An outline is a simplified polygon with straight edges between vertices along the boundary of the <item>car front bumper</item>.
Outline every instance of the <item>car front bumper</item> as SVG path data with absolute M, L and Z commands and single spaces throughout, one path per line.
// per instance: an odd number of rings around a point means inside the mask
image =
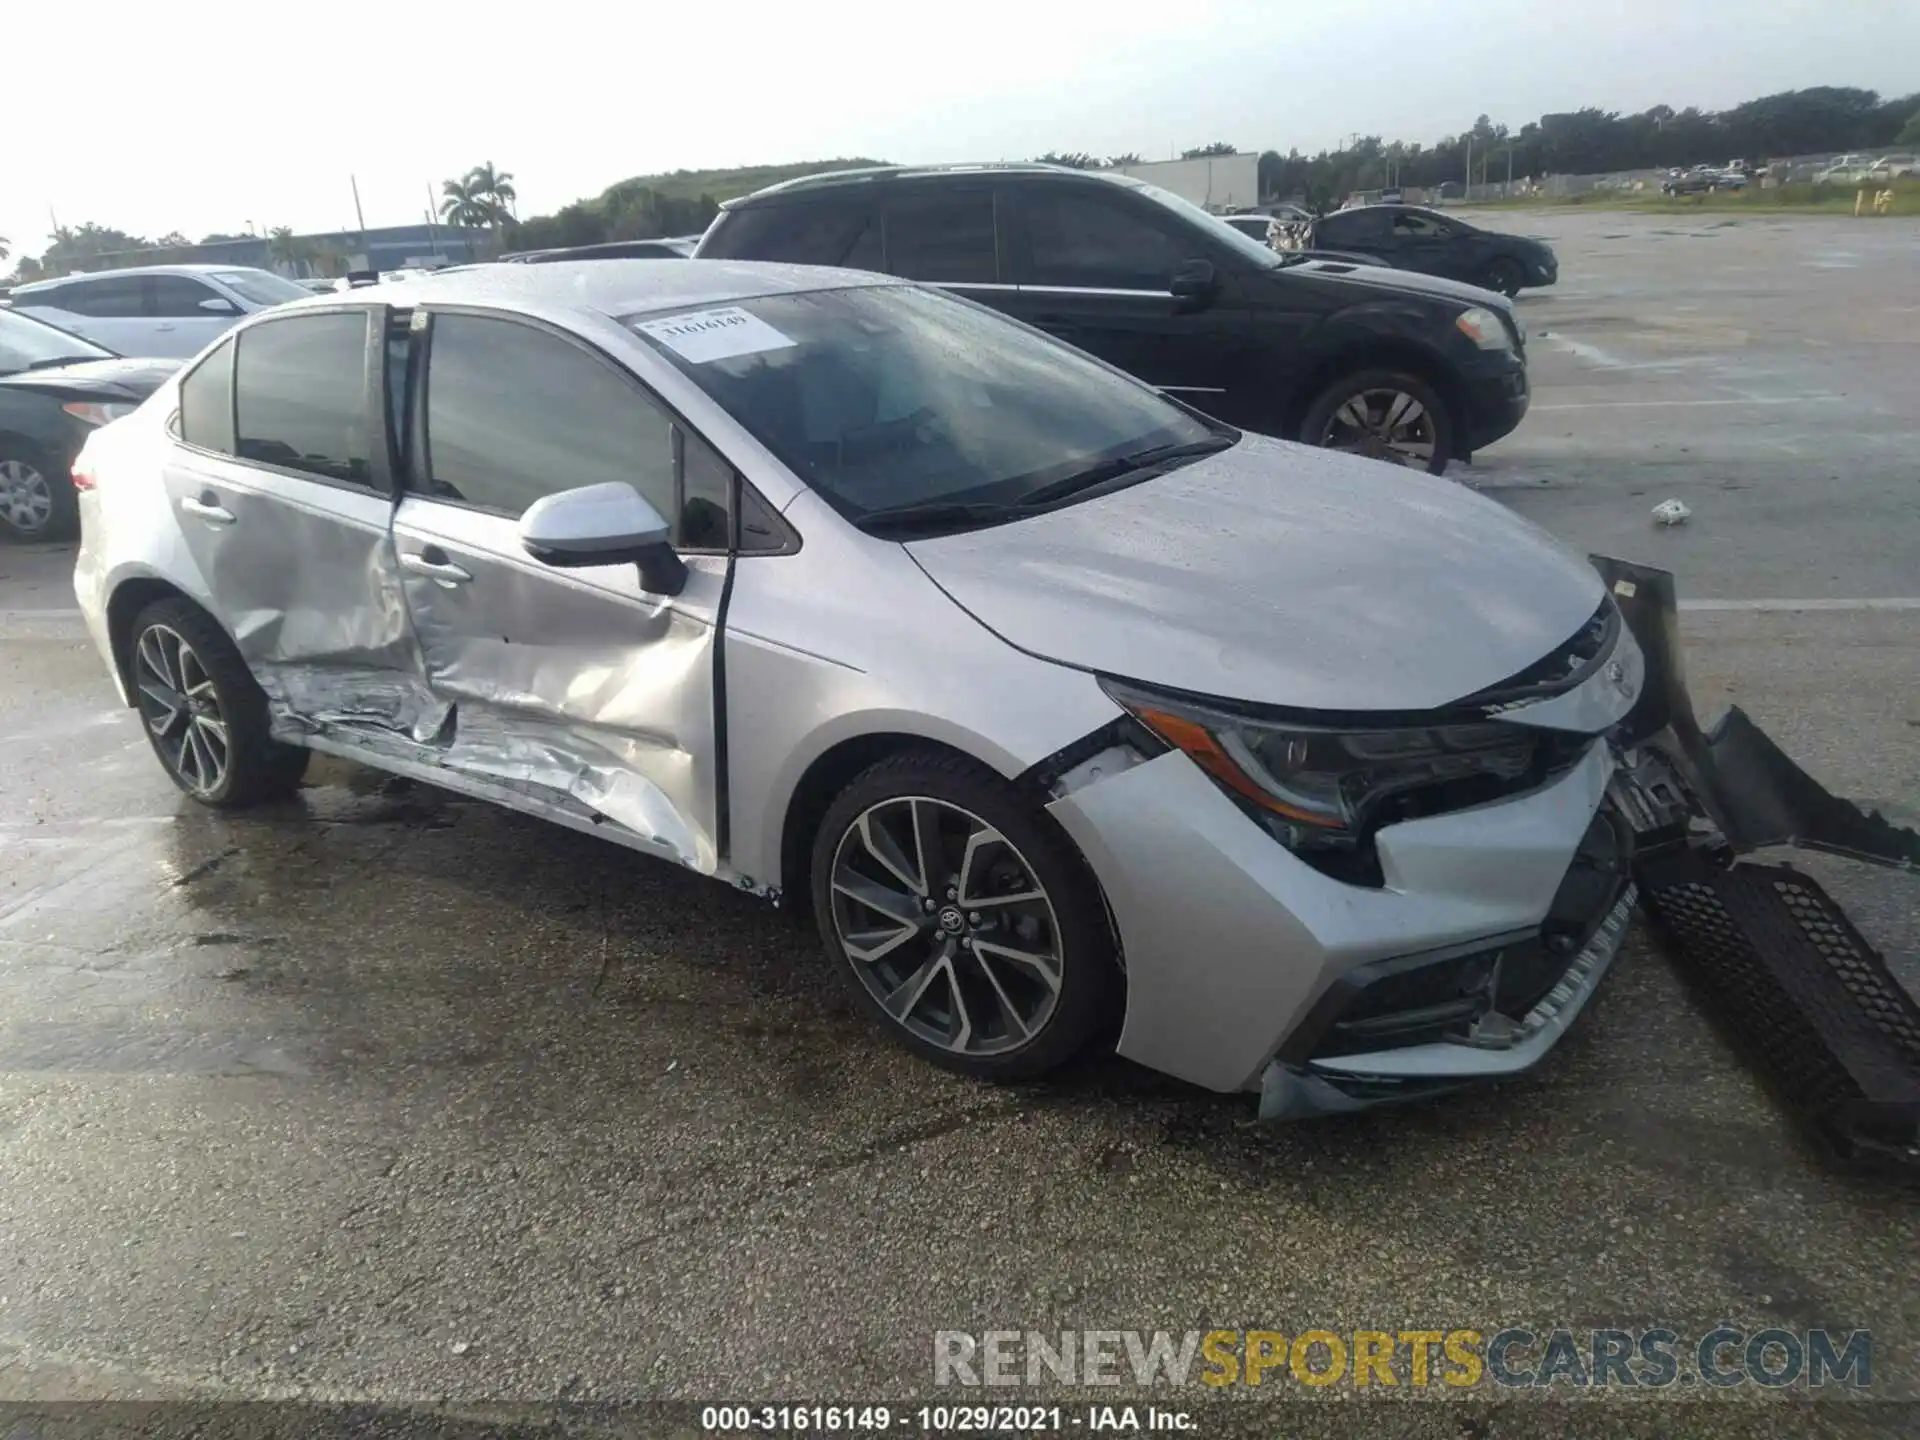
M 1086 856 L 1108 898 L 1126 969 L 1127 1003 L 1119 1054 L 1216 1091 L 1259 1091 L 1268 1117 L 1350 1108 L 1516 1073 L 1539 1061 L 1565 1031 L 1611 963 L 1632 904 L 1624 875 L 1577 901 L 1588 924 L 1541 968 L 1540 937 L 1551 916 L 1565 908 L 1572 869 L 1597 825 L 1617 763 L 1607 743 L 1597 738 L 1574 767 L 1530 793 L 1467 810 L 1386 827 L 1376 837 L 1385 885 L 1374 889 L 1337 881 L 1304 863 L 1255 824 L 1183 753 L 1168 752 L 1065 792 L 1048 807 Z M 1424 1027 L 1388 1017 L 1392 1040 L 1369 1049 L 1372 1020 L 1343 1023 L 1353 993 L 1380 993 L 1359 982 L 1457 958 L 1533 969 L 1511 1016 Z
M 1461 425 L 1463 444 L 1457 442 L 1456 448 L 1470 454 L 1514 431 L 1526 415 L 1530 402 L 1530 388 L 1524 356 L 1516 351 L 1496 352 L 1463 367 L 1460 382 L 1462 405 Z

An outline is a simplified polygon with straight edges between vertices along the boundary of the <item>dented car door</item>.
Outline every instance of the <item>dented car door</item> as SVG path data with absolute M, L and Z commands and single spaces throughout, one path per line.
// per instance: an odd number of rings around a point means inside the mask
M 392 482 L 380 362 L 385 306 L 303 310 L 253 326 L 209 352 L 181 381 L 179 412 L 162 465 L 162 481 L 207 603 L 226 628 L 269 700 L 273 729 L 285 739 L 333 731 L 348 741 L 416 745 L 440 729 L 440 709 L 423 682 L 391 545 Z
M 416 365 L 424 380 L 415 409 L 405 493 L 394 515 L 394 542 L 407 604 L 432 692 L 451 709 L 440 764 L 516 788 L 542 804 L 624 827 L 666 857 L 708 874 L 716 868 L 715 636 L 728 567 L 725 519 L 687 501 L 687 454 L 705 449 L 631 374 L 571 335 L 519 318 L 453 311 L 416 314 Z M 681 594 L 648 594 L 633 564 L 558 569 L 531 558 L 518 538 L 518 516 L 544 495 L 611 480 L 631 484 L 664 515 L 681 515 L 674 532 L 690 572 Z

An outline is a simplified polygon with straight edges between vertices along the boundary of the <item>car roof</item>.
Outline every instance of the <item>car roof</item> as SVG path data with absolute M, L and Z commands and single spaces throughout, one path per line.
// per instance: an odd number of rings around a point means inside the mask
M 855 185 L 889 184 L 946 178 L 992 177 L 1009 178 L 1045 176 L 1135 187 L 1141 182 L 1115 172 L 1086 170 L 1037 162 L 995 162 L 920 166 L 891 166 L 821 172 L 784 181 L 722 203 L 723 211 L 806 198 L 813 193 Z
M 384 302 L 406 307 L 422 303 L 555 307 L 617 318 L 696 305 L 722 305 L 756 297 L 900 283 L 890 277 L 826 267 L 727 260 L 690 260 L 665 266 L 657 260 L 635 258 L 566 261 L 544 264 L 493 263 L 422 275 L 400 283 L 385 283 L 293 301 L 265 313 L 281 316 L 304 307 L 323 308 L 341 303 Z
M 177 264 L 128 267 L 89 272 L 82 272 L 31 282 L 14 287 L 13 294 L 18 295 L 44 288 L 76 281 L 134 276 L 159 275 L 199 275 L 229 273 L 238 270 L 256 270 L 262 267 L 240 264 L 181 263 Z

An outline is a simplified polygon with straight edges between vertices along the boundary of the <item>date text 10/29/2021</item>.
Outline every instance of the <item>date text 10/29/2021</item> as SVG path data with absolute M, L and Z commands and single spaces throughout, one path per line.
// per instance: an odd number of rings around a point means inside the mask
M 782 1404 L 709 1406 L 701 1409 L 701 1430 L 719 1434 L 849 1432 L 951 1435 L 994 1435 L 1040 1433 L 1194 1433 L 1199 1421 L 1187 1410 L 1153 1405 L 1107 1405 L 1061 1406 L 944 1404 L 938 1405 Z

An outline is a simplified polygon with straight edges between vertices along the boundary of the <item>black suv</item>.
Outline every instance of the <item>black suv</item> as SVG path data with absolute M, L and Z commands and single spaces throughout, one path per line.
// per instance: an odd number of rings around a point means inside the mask
M 1180 198 L 1130 177 L 1033 165 L 861 170 L 803 177 L 727 203 L 694 256 L 844 266 L 934 283 L 1064 339 L 1231 424 L 1439 471 L 1513 430 L 1529 404 L 1522 331 L 1508 301 L 1489 292 L 1436 278 L 1277 253 Z

